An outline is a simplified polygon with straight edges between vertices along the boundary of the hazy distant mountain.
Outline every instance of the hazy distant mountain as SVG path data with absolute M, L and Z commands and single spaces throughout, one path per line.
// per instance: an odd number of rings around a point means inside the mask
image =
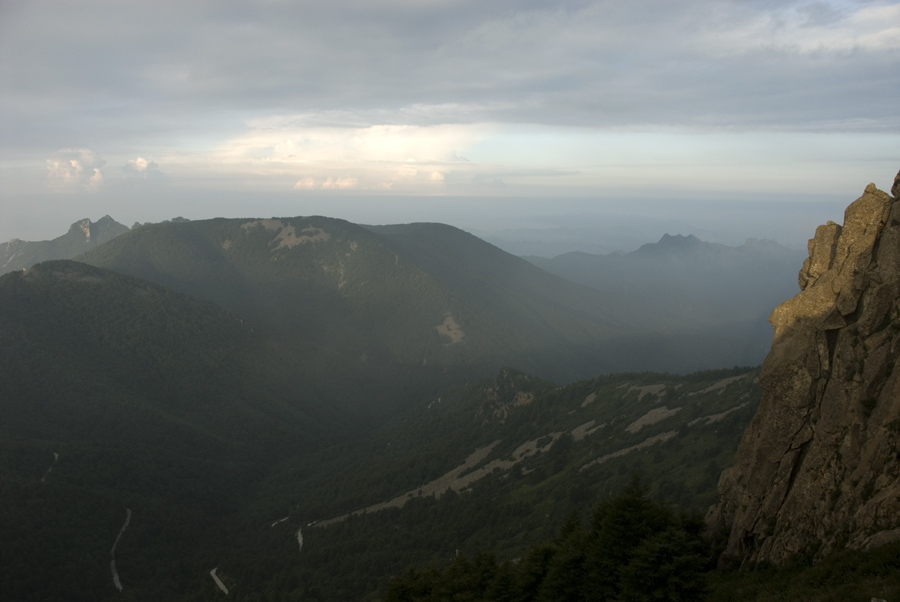
M 743 346 L 755 358 L 749 363 L 758 363 L 766 354 L 771 338 L 771 328 L 766 320 L 773 307 L 797 292 L 797 273 L 805 254 L 766 240 L 748 240 L 738 248 L 703 241 L 694 236 L 665 235 L 656 243 L 644 245 L 637 250 L 626 254 L 595 255 L 586 253 L 569 253 L 552 258 L 526 257 L 529 261 L 550 272 L 601 291 L 619 293 L 630 306 L 687 327 L 703 330 L 711 329 Z
M 30 267 L 38 262 L 57 259 L 68 259 L 110 240 L 128 231 L 128 227 L 120 224 L 107 215 L 94 223 L 88 218 L 73 223 L 66 234 L 49 241 L 32 242 L 15 239 L 5 243 L 0 243 L 0 274 Z

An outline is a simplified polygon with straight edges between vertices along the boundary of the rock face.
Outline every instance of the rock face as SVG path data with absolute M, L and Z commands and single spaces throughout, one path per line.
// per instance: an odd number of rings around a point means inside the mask
M 759 378 L 764 394 L 757 413 L 742 438 L 733 467 L 723 472 L 719 485 L 721 502 L 710 509 L 706 519 L 712 530 L 729 535 L 720 563 L 769 562 L 778 566 L 795 557 L 821 558 L 839 549 L 867 549 L 900 539 L 900 325 L 900 202 L 869 183 L 863 195 L 846 209 L 843 227 L 831 222 L 817 229 L 799 276 L 801 292 L 775 309 L 769 317 L 776 333 Z

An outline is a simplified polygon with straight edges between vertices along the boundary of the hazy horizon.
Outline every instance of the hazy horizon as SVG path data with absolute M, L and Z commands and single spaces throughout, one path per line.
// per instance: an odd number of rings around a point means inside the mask
M 423 222 L 441 222 L 463 229 L 514 254 L 550 257 L 573 251 L 601 254 L 631 252 L 644 244 L 657 242 L 663 235 L 694 235 L 705 241 L 738 247 L 748 239 L 773 240 L 788 248 L 804 250 L 816 227 L 830 220 L 840 222 L 848 201 L 835 198 L 829 201 L 735 201 L 725 204 L 712 200 L 680 200 L 673 202 L 645 199 L 634 199 L 593 204 L 575 199 L 493 199 L 469 198 L 441 199 L 444 203 L 435 203 L 433 198 L 406 198 L 388 211 L 365 198 L 322 199 L 318 205 L 309 204 L 311 211 L 301 214 L 289 214 L 276 209 L 290 209 L 289 203 L 266 205 L 275 212 L 242 213 L 243 204 L 234 201 L 231 213 L 218 215 L 177 214 L 167 215 L 157 211 L 153 219 L 132 219 L 112 213 L 85 215 L 67 222 L 59 218 L 36 224 L 32 238 L 16 234 L 0 242 L 16 238 L 29 241 L 50 240 L 64 234 L 73 222 L 86 218 L 94 222 L 106 215 L 131 228 L 135 223 L 160 222 L 179 217 L 196 220 L 220 217 L 259 218 L 322 215 L 365 225 Z M 316 209 L 332 209 L 335 214 L 329 215 Z

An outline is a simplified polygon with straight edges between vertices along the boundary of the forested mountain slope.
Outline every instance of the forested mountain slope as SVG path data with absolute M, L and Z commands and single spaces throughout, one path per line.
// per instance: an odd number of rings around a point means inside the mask
M 487 306 L 473 302 L 439 277 L 421 268 L 411 257 L 368 230 L 341 220 L 314 217 L 273 220 L 217 220 L 144 226 L 102 248 L 80 257 L 85 262 L 144 278 L 221 305 L 287 339 L 302 341 L 305 348 L 326 350 L 356 360 L 382 365 L 383 369 L 478 374 L 506 363 L 544 368 L 555 377 L 597 364 L 596 340 L 607 339 L 617 331 L 600 311 L 584 317 L 570 317 L 564 304 L 546 301 L 531 314 L 514 306 Z M 530 325 L 542 320 L 555 324 L 576 323 L 567 332 L 552 328 L 538 332 Z M 548 369 L 549 347 L 562 356 L 553 356 L 553 366 Z M 593 351 L 594 361 L 578 353 Z M 468 270 L 472 266 L 464 264 L 457 269 Z
M 0 554 L 0 590 L 11 599 L 25 599 L 39 591 L 45 599 L 100 600 L 113 591 L 109 567 L 110 548 L 128 510 L 132 511 L 131 527 L 115 554 L 135 570 L 121 579 L 138 598 L 150 588 L 158 599 L 176 599 L 191 587 L 183 580 L 191 573 L 211 570 L 202 561 L 228 535 L 231 515 L 246 503 L 246 497 L 272 464 L 361 432 L 366 415 L 353 406 L 361 396 L 351 382 L 339 382 L 325 392 L 309 386 L 307 375 L 293 354 L 221 308 L 146 282 L 71 261 L 48 262 L 0 277 L 0 482 L 0 529 L 4 541 Z
M 727 464 L 759 397 L 754 370 L 714 371 L 683 376 L 649 373 L 618 374 L 559 387 L 507 368 L 496 376 L 427 400 L 396 424 L 377 436 L 320 452 L 296 467 L 286 463 L 269 480 L 247 512 L 247 523 L 259 525 L 243 547 L 229 551 L 219 564 L 234 592 L 274 592 L 291 583 L 290 595 L 327 600 L 376 599 L 389 577 L 411 566 L 442 565 L 456 554 L 488 551 L 502 559 L 516 558 L 536 543 L 554 537 L 572 511 L 586 515 L 602 497 L 617 491 L 637 473 L 650 485 L 650 493 L 686 511 L 701 512 L 714 497 L 718 474 Z M 301 529 L 304 545 L 298 554 L 294 533 Z
M 708 503 L 715 480 L 755 403 L 754 374 L 735 371 L 679 376 L 660 374 L 622 374 L 560 387 L 512 370 L 449 393 L 419 398 L 413 410 L 380 435 L 322 449 L 362 431 L 367 399 L 351 378 L 321 390 L 303 360 L 276 338 L 223 309 L 146 282 L 76 262 L 46 262 L 0 278 L 0 351 L 3 369 L 0 391 L 1 508 L 0 590 L 22 599 L 38 591 L 48 599 L 207 599 L 221 594 L 209 573 L 214 567 L 235 598 L 301 596 L 328 600 L 376 595 L 389 575 L 419 558 L 445 559 L 455 549 L 491 545 L 502 555 L 512 555 L 553 532 L 569 510 L 585 507 L 637 470 L 652 477 L 654 491 L 687 508 Z

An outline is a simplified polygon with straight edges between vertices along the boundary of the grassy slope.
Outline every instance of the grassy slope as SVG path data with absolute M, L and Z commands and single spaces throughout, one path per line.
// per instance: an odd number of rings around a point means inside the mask
M 719 471 L 729 464 L 744 426 L 752 415 L 759 394 L 752 371 L 723 384 L 737 373 L 729 371 L 681 376 L 649 373 L 613 375 L 560 388 L 508 369 L 495 377 L 430 400 L 402 421 L 376 437 L 322 452 L 300 466 L 286 466 L 261 490 L 256 503 L 247 509 L 246 523 L 259 525 L 241 550 L 233 550 L 222 564 L 233 577 L 235 591 L 263 591 L 291 578 L 298 582 L 293 594 L 334 599 L 357 599 L 375 596 L 389 576 L 411 565 L 442 564 L 458 549 L 472 554 L 488 550 L 502 558 L 518 557 L 533 544 L 551 538 L 572 510 L 586 514 L 601 497 L 620 488 L 637 471 L 651 486 L 651 493 L 687 510 L 704 511 L 715 499 Z M 548 445 L 551 432 L 569 432 L 590 421 L 605 425 L 579 442 L 567 438 L 507 469 L 499 469 L 462 492 L 435 498 L 418 496 L 418 487 L 459 465 L 471 451 L 500 440 L 482 464 L 504 459 L 529 439 Z M 305 526 L 406 493 L 410 493 L 406 506 L 353 517 L 325 527 Z M 592 461 L 673 430 L 676 437 L 580 470 Z M 683 408 L 668 418 L 630 433 L 627 427 L 654 408 Z M 305 549 L 297 556 L 292 537 L 297 528 L 303 528 Z M 640 387 L 664 385 L 666 395 L 641 394 Z M 738 408 L 713 423 L 705 418 Z M 520 406 L 514 404 L 532 394 L 534 401 Z M 271 528 L 270 523 L 287 515 L 289 519 Z M 591 394 L 594 402 L 582 406 Z

